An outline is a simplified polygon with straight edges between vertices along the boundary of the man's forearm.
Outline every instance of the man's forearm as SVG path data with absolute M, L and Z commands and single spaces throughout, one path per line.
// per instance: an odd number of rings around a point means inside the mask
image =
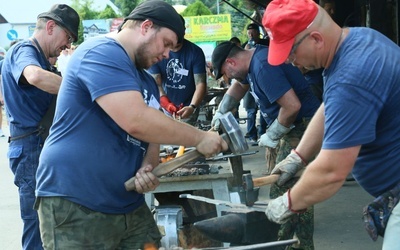
M 196 106 L 198 108 L 200 105 L 206 94 L 207 88 L 207 87 L 206 83 L 199 83 L 197 84 L 196 85 L 196 89 L 194 93 L 190 104 L 192 104 Z

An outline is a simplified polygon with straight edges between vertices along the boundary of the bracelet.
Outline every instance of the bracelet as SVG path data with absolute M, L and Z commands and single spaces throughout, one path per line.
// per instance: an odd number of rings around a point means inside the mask
M 302 156 L 294 149 L 292 149 L 293 152 L 297 154 L 302 161 L 304 165 L 308 165 L 308 163 L 303 156 Z
M 197 109 L 196 105 L 192 104 L 188 105 L 191 107 L 195 110 Z
M 292 207 L 290 193 L 291 189 L 289 189 L 288 192 L 288 203 L 289 203 L 288 207 L 290 211 L 294 213 L 299 214 L 303 213 L 307 211 L 307 207 L 306 209 L 298 210 L 294 210 L 290 207 Z

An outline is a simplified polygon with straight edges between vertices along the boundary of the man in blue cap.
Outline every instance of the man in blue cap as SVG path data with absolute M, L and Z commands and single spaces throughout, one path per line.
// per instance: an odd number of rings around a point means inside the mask
M 195 146 L 203 155 L 210 156 L 228 148 L 226 142 L 215 132 L 206 132 L 169 118 L 159 111 L 159 92 L 154 79 L 146 70 L 153 64 L 168 57 L 169 51 L 182 41 L 184 33 L 183 25 L 179 15 L 172 6 L 163 1 L 155 0 L 144 2 L 136 7 L 125 20 L 118 32 L 102 37 L 91 39 L 81 44 L 71 57 L 58 97 L 54 122 L 41 154 L 37 174 L 37 205 L 43 244 L 46 249 L 145 249 L 147 243 L 155 248 L 159 247 L 161 236 L 152 214 L 145 202 L 143 193 L 154 190 L 160 184 L 157 178 L 151 171 L 159 164 L 159 152 L 160 144 Z M 135 191 L 126 191 L 124 183 L 133 176 L 136 176 Z
M 36 174 L 39 158 L 45 137 L 51 124 L 55 101 L 55 96 L 59 90 L 61 82 L 61 77 L 53 72 L 48 58 L 58 56 L 63 49 L 70 48 L 72 42 L 77 40 L 80 18 L 76 11 L 66 4 L 56 4 L 49 11 L 38 15 L 36 26 L 33 36 L 28 40 L 21 41 L 10 48 L 4 60 L 1 73 L 2 79 L 2 84 L 6 113 L 10 126 L 9 148 L 8 155 L 11 169 L 15 176 L 15 184 L 19 188 L 21 216 L 23 222 L 22 249 L 42 249 L 42 243 L 40 238 L 38 214 L 33 208 L 35 197 Z

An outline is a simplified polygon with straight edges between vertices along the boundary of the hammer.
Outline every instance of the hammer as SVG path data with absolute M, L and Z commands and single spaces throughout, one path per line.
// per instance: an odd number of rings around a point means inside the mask
M 248 150 L 248 145 L 238 123 L 232 114 L 233 113 L 228 112 L 220 117 L 221 127 L 223 134 L 220 135 L 227 143 L 230 151 L 234 154 L 239 154 L 244 152 Z M 159 164 L 152 172 L 155 176 L 159 177 L 166 174 L 171 172 L 187 163 L 196 159 L 203 156 L 199 151 L 195 150 L 191 150 L 179 157 L 173 159 L 164 163 Z M 135 190 L 135 177 L 132 177 L 124 183 L 127 191 L 131 191 Z
M 260 177 L 252 179 L 252 180 L 254 187 L 260 187 L 266 185 L 273 184 L 279 179 L 280 175 L 281 174 L 270 174 L 272 175 L 261 177 Z M 304 170 L 303 168 L 302 170 L 298 171 L 294 177 L 300 177 L 302 174 Z
M 281 176 L 278 174 L 274 174 L 267 176 L 255 178 L 254 177 L 253 179 L 251 174 L 243 174 L 242 178 L 243 182 L 243 188 L 245 192 L 245 204 L 248 206 L 253 206 L 256 201 L 257 201 L 258 197 L 258 191 L 259 187 L 266 185 L 274 184 L 279 178 Z M 299 173 L 298 171 L 294 177 L 300 177 L 303 172 L 303 170 L 299 171 Z

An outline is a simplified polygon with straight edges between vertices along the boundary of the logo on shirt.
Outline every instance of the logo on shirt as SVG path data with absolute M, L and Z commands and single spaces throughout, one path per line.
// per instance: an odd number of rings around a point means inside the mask
M 179 59 L 174 58 L 169 60 L 166 67 L 166 71 L 167 79 L 170 81 L 174 83 L 180 82 L 183 76 L 183 75 L 179 73 L 183 68 L 182 62 L 181 64 L 179 61 Z

